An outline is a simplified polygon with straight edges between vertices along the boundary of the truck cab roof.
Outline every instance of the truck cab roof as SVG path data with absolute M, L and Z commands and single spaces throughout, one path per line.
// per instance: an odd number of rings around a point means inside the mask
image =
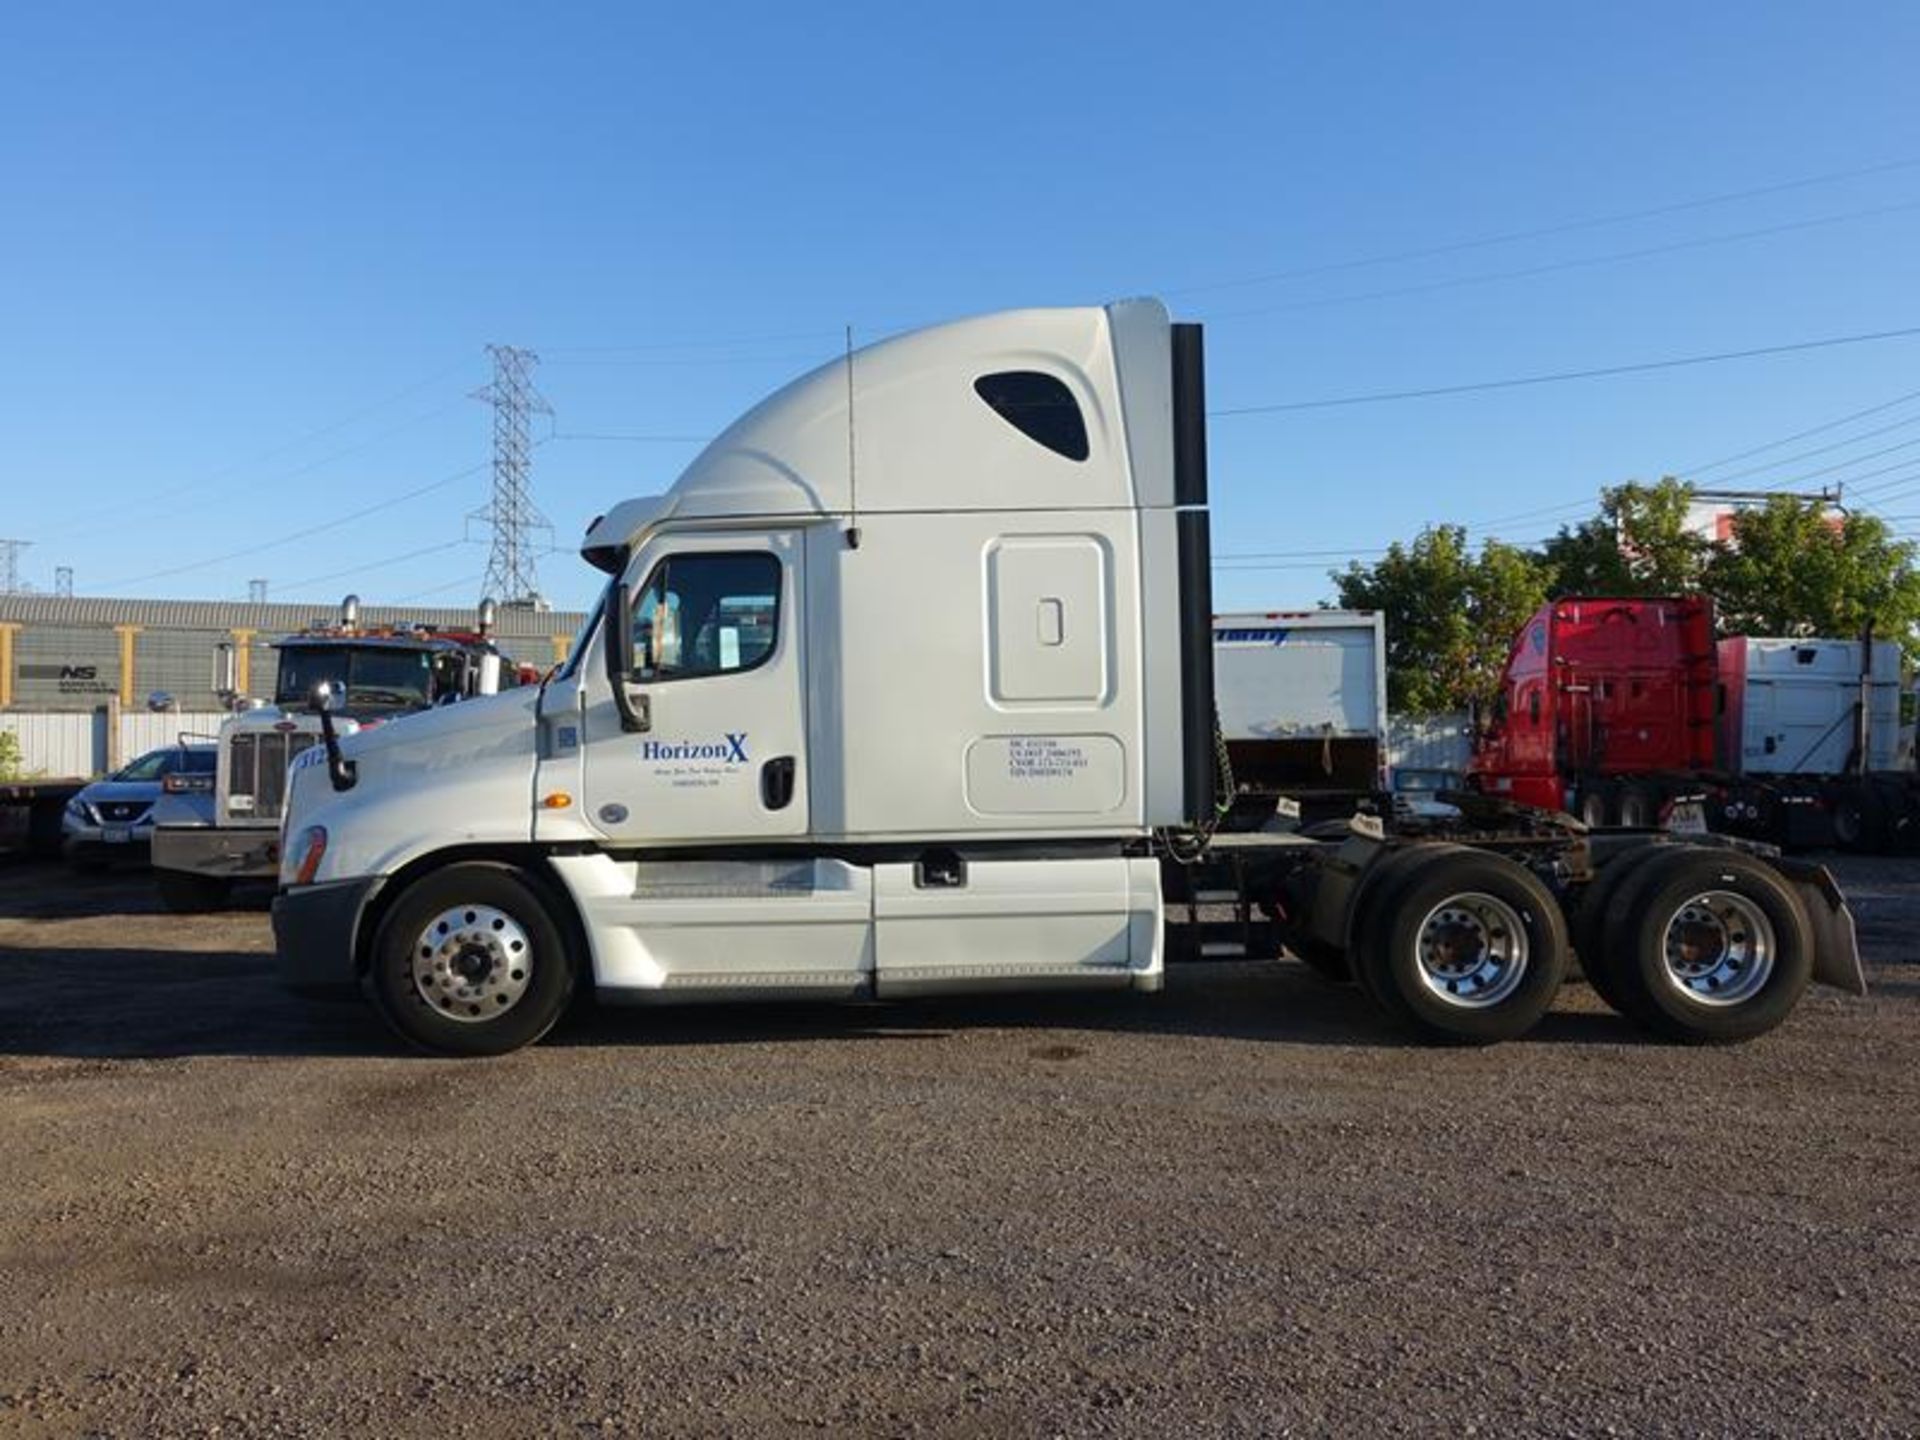
M 711 441 L 666 493 L 625 500 L 590 525 L 581 552 L 604 571 L 649 529 L 670 518 L 737 522 L 753 517 L 824 517 L 876 513 L 1045 510 L 1172 506 L 1173 396 L 1166 362 L 1170 316 L 1157 300 L 1127 300 L 1104 306 L 999 312 L 903 334 L 830 361 L 772 394 Z

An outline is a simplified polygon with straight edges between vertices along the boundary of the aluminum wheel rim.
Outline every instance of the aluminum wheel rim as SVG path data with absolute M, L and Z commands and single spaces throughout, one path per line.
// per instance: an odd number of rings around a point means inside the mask
M 533 972 L 534 952 L 527 933 L 511 915 L 492 906 L 472 904 L 450 907 L 429 921 L 413 944 L 411 971 L 418 996 L 435 1013 L 461 1023 L 482 1023 L 510 1012 L 524 997 Z
M 1480 891 L 1449 896 L 1427 912 L 1415 934 L 1416 961 L 1422 983 L 1431 994 L 1451 1005 L 1472 1009 L 1492 1007 L 1509 998 L 1525 978 L 1530 956 L 1526 928 L 1517 910 L 1504 900 Z
M 1730 1006 L 1746 1002 L 1765 987 L 1774 967 L 1777 948 L 1773 926 L 1763 910 L 1749 897 L 1730 891 L 1716 890 L 1695 895 L 1676 907 L 1662 935 L 1662 962 L 1668 981 L 1692 1001 L 1715 1006 Z

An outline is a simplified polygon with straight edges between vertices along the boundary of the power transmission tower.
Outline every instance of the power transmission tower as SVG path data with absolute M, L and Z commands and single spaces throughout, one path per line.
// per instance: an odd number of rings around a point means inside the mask
M 14 539 L 0 539 L 0 594 L 20 594 L 19 571 L 19 554 L 30 546 L 31 542 Z
M 58 566 L 55 570 L 54 593 L 58 598 L 71 598 L 73 593 L 73 566 Z
M 470 517 L 485 522 L 492 530 L 491 549 L 482 592 L 506 603 L 536 603 L 539 598 L 534 535 L 551 526 L 534 504 L 530 492 L 531 453 L 530 422 L 533 414 L 552 414 L 551 407 L 531 382 L 538 356 L 531 350 L 501 345 L 488 346 L 495 367 L 492 383 L 473 396 L 492 405 L 494 412 L 493 490 L 490 506 Z
M 268 597 L 268 580 L 264 578 L 250 579 L 248 585 L 248 595 L 249 603 L 256 604 L 265 604 Z

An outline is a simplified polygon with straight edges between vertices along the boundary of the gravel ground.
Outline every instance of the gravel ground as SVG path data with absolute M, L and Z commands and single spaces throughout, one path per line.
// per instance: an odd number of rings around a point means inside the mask
M 357 1006 L 302 1006 L 273 987 L 263 912 L 186 920 L 157 914 L 143 876 L 72 880 L 47 866 L 0 868 L 0 1431 L 19 1434 L 1048 1433 L 1914 1433 L 1920 1430 L 1920 1083 L 1914 1072 L 1920 1029 L 1920 861 L 1847 862 L 1876 991 L 1865 1002 L 1816 991 L 1786 1028 L 1748 1047 L 1708 1052 L 1648 1044 L 1574 985 L 1534 1039 L 1480 1052 L 1407 1047 L 1356 999 L 1289 962 L 1179 966 L 1162 997 L 1015 1000 L 882 1008 L 710 1010 L 585 1016 L 544 1046 L 495 1063 L 440 1062 L 400 1054 Z

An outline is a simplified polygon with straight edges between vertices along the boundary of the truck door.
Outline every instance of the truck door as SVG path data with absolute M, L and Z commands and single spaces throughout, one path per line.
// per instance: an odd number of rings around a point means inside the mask
M 585 819 L 614 843 L 665 844 L 748 840 L 804 834 L 808 827 L 804 700 L 802 546 L 796 530 L 768 530 L 708 536 L 666 535 L 645 545 L 627 571 L 633 595 L 633 652 L 629 664 L 646 729 L 624 731 L 603 677 L 585 711 L 582 783 Z

